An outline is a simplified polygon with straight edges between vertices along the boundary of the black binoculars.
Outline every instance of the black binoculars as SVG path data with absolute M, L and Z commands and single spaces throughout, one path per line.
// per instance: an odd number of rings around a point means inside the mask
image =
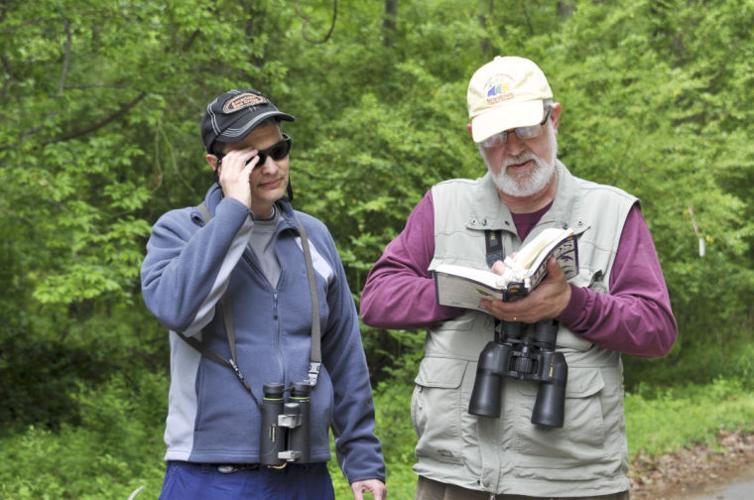
M 284 395 L 285 391 L 283 384 L 264 384 L 263 389 L 264 396 L 262 403 L 262 423 L 260 443 L 260 464 L 273 467 L 281 467 L 290 462 L 308 463 L 310 459 L 310 443 L 309 428 L 310 406 L 310 394 L 312 387 L 307 383 L 294 383 L 290 393 L 290 397 L 287 402 Z
M 567 379 L 568 367 L 563 353 L 555 352 L 558 323 L 553 320 L 544 320 L 531 325 L 518 322 L 500 322 L 495 328 L 495 339 L 487 344 L 480 354 L 476 376 L 469 404 L 469 413 L 474 415 L 498 418 L 501 412 L 502 377 L 540 382 L 530 422 L 536 425 L 551 428 L 563 427 L 564 418 L 565 390 Z M 524 335 L 527 330 L 532 330 L 529 335 Z

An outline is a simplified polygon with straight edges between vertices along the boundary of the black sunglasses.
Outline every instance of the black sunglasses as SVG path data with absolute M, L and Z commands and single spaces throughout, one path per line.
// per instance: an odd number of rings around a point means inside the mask
M 262 165 L 266 162 L 267 156 L 271 157 L 275 161 L 280 161 L 289 155 L 292 145 L 292 138 L 285 134 L 283 134 L 283 139 L 269 147 L 264 149 L 258 150 L 257 156 L 259 160 L 256 166 Z M 225 155 L 220 153 L 216 155 L 219 163 Z M 248 164 L 254 157 L 251 157 L 246 163 Z

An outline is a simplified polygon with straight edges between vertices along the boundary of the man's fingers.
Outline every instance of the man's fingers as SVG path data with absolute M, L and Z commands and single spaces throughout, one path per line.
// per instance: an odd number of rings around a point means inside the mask
M 503 261 L 499 260 L 495 262 L 491 268 L 491 272 L 501 275 L 503 274 L 506 268 L 506 267 Z
M 218 174 L 221 180 L 226 183 L 231 183 L 249 180 L 253 169 L 257 166 L 258 160 L 257 151 L 253 149 L 230 151 L 223 159 L 221 163 L 218 167 Z
M 222 164 L 236 166 L 240 171 L 249 165 L 249 164 L 258 162 L 257 150 L 252 148 L 246 149 L 230 151 L 222 160 Z
M 241 171 L 240 175 L 243 177 L 249 178 L 250 179 L 252 172 L 256 165 L 253 159 L 252 160 L 252 161 L 246 164 Z
M 564 273 L 562 269 L 555 258 L 556 257 L 551 257 L 548 261 L 547 266 L 548 264 L 548 273 L 554 278 L 559 279 L 564 278 Z
M 483 299 L 480 303 L 482 307 L 488 311 L 492 315 L 498 319 L 506 321 L 514 321 L 514 317 L 515 315 L 511 312 L 505 311 L 510 305 L 503 302 L 494 300 L 487 299 Z M 518 317 L 516 320 L 520 320 Z
M 354 500 L 363 500 L 363 492 L 365 488 L 365 483 L 362 481 L 357 481 L 351 485 Z
M 363 492 L 366 491 L 371 492 L 374 499 L 377 500 L 384 500 L 386 497 L 386 489 L 384 483 L 376 479 L 371 480 L 357 481 L 351 485 L 354 498 L 354 500 L 363 500 L 364 498 Z

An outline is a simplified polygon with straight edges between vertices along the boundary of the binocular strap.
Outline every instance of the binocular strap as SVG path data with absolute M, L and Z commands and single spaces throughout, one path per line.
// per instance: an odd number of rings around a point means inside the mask
M 312 325 L 310 362 L 308 372 L 308 384 L 313 387 L 317 384 L 321 363 L 321 333 L 319 300 L 309 242 L 305 227 L 297 220 L 299 234 L 303 251 L 312 304 Z M 240 382 L 249 393 L 257 406 L 261 409 L 261 404 L 247 381 L 237 365 L 236 356 L 235 330 L 232 311 L 232 303 L 226 294 L 221 300 L 220 307 L 223 317 L 229 348 L 231 355 L 230 359 L 226 359 L 215 352 L 206 348 L 203 343 L 194 337 L 187 336 L 182 332 L 175 332 L 180 338 L 207 358 L 219 364 L 229 367 L 234 373 Z M 209 222 L 211 217 L 205 202 L 197 207 L 205 224 Z

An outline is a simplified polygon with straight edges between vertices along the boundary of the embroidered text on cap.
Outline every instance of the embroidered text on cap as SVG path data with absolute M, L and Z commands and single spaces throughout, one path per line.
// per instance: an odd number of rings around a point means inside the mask
M 269 102 L 264 96 L 251 93 L 243 93 L 234 97 L 226 102 L 223 107 L 223 113 L 232 113 L 244 108 L 261 104 L 265 104 Z
M 485 85 L 486 93 L 486 100 L 488 105 L 493 105 L 499 102 L 505 101 L 513 98 L 513 95 L 509 81 L 510 77 L 503 75 L 496 75 L 489 79 Z

